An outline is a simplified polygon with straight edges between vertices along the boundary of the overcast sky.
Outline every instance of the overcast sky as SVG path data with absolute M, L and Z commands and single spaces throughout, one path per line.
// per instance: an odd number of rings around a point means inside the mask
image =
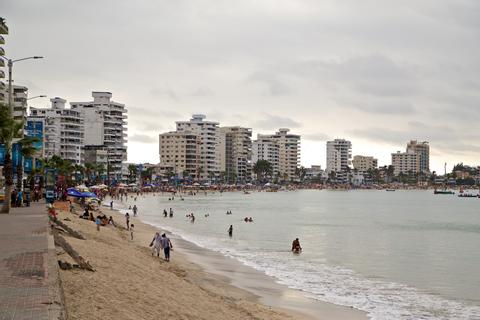
M 158 163 L 158 133 L 175 129 L 174 121 L 189 119 L 192 113 L 203 113 L 224 125 L 252 126 L 255 134 L 273 132 L 280 127 L 289 127 L 295 133 L 302 134 L 302 165 L 325 164 L 325 140 L 336 137 L 351 139 L 354 153 L 378 157 L 381 165 L 390 163 L 390 153 L 404 149 L 409 138 L 430 141 L 433 170 L 443 172 L 443 163 L 480 164 L 480 1 L 476 0 L 375 0 L 182 0 L 130 1 L 108 0 L 0 0 L 0 16 L 6 18 L 10 31 L 4 46 L 7 56 L 17 58 L 32 55 L 43 55 L 47 59 L 18 63 L 14 71 L 14 83 L 28 86 L 30 95 L 60 96 L 70 101 L 89 101 L 92 91 L 112 91 L 114 100 L 127 104 L 129 112 L 129 161 Z M 37 107 L 50 105 L 47 99 L 30 101 Z

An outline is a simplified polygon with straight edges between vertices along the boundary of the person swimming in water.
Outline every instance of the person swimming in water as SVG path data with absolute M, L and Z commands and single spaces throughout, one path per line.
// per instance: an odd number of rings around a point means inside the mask
M 233 225 L 230 225 L 229 230 L 228 228 L 228 233 L 231 238 L 233 234 Z
M 292 247 L 291 251 L 295 253 L 298 253 L 303 250 L 302 249 L 298 238 L 296 238 L 292 243 Z

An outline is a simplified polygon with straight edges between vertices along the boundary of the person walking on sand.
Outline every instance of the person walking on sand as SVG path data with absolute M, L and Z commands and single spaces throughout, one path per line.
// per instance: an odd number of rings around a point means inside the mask
M 233 225 L 230 225 L 229 229 L 228 230 L 229 237 L 232 237 L 233 233 Z
M 137 215 L 137 213 L 138 209 L 136 205 L 134 205 L 133 208 L 134 217 L 138 216 Z
M 299 253 L 302 249 L 298 238 L 296 238 L 292 243 L 292 247 L 291 251 L 295 253 Z
M 170 250 L 173 249 L 173 246 L 170 240 L 166 235 L 165 233 L 162 234 L 161 245 L 164 251 L 165 260 L 168 262 L 170 259 Z
M 110 203 L 110 209 L 113 210 L 113 200 L 111 200 Z
M 129 224 L 130 218 L 130 216 L 128 212 L 127 211 L 125 215 L 126 221 L 127 230 L 129 230 L 130 222 Z
M 162 245 L 161 243 L 161 239 L 162 239 L 159 233 L 160 232 L 156 232 L 149 246 L 152 247 L 152 256 L 154 256 L 156 254 L 157 257 L 159 257 Z
M 134 228 L 134 224 L 131 224 L 130 227 L 131 240 L 133 240 Z
M 96 224 L 97 231 L 100 231 L 100 226 L 102 222 L 101 221 L 100 216 L 97 216 L 95 220 L 95 224 Z

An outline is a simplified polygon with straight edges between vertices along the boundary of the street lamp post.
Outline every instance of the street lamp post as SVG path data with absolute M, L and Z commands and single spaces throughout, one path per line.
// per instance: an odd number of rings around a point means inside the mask
M 13 63 L 31 59 L 41 59 L 44 57 L 40 56 L 31 56 L 33 57 L 29 57 L 18 59 L 11 59 L 3 58 L 7 60 L 8 71 L 9 77 L 9 87 L 8 85 L 9 96 L 8 101 L 11 115 L 13 118 L 13 102 L 12 104 L 13 96 L 12 92 L 13 84 L 12 73 L 13 67 Z

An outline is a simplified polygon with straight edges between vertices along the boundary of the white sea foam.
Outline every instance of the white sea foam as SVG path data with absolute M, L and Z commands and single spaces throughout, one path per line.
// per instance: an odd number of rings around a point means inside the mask
M 414 288 L 402 284 L 366 278 L 349 269 L 318 263 L 309 263 L 294 258 L 291 253 L 287 252 L 241 250 L 233 248 L 224 240 L 216 238 L 189 234 L 175 228 L 167 227 L 169 231 L 192 243 L 204 248 L 210 249 L 229 257 L 235 258 L 242 263 L 275 278 L 277 282 L 290 288 L 302 291 L 307 297 L 340 305 L 352 307 L 365 311 L 371 319 L 378 320 L 403 319 L 407 320 L 420 319 L 428 320 L 439 319 L 480 319 L 480 307 L 468 305 L 457 301 L 448 300 L 438 296 L 422 292 Z

